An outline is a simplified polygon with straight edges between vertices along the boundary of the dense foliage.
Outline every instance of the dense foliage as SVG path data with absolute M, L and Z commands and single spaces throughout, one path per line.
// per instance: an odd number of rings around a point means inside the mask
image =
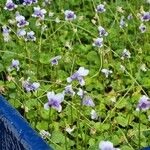
M 104 1 L 98 0 L 25 0 L 22 5 L 17 1 L 8 0 L 0 2 L 0 23 L 1 27 L 0 42 L 0 91 L 9 101 L 28 121 L 33 128 L 37 130 L 46 141 L 56 150 L 80 150 L 84 149 L 89 150 L 104 149 L 105 144 L 100 142 L 109 141 L 113 143 L 106 142 L 106 146 L 118 147 L 122 150 L 133 150 L 150 145 L 150 107 L 149 97 L 150 93 L 150 45 L 149 40 L 150 30 L 149 26 L 150 16 L 150 2 L 142 0 L 108 0 Z

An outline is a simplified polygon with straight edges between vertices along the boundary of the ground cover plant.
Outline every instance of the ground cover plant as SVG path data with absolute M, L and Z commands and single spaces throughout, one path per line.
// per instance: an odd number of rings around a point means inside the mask
M 0 48 L 0 91 L 9 101 L 27 120 L 33 128 L 37 130 L 50 146 L 56 150 L 95 150 L 99 149 L 104 150 L 108 149 L 111 150 L 135 150 L 150 145 L 150 102 L 149 98 L 150 92 L 150 54 L 149 31 L 150 11 L 150 0 L 108 0 L 104 1 L 98 0 L 33 0 L 13 1 L 9 0 L 5 1 L 1 0 L 0 7 L 0 20 L 1 30 L 0 39 L 1 43 Z

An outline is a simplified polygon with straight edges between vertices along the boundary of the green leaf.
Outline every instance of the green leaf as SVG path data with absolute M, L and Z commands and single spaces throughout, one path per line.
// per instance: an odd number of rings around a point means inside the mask
M 121 116 L 116 117 L 115 119 L 119 125 L 123 126 L 124 127 L 128 125 L 128 120 Z

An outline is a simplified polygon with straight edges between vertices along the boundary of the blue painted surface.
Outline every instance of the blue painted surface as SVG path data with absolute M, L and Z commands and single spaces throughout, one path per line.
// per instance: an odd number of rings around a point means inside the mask
M 143 150 L 150 150 L 150 147 L 145 147 L 147 148 L 140 149 Z
M 15 109 L 11 107 L 7 101 L 1 96 L 0 97 L 0 150 L 52 150 L 40 136 L 34 131 L 19 113 Z

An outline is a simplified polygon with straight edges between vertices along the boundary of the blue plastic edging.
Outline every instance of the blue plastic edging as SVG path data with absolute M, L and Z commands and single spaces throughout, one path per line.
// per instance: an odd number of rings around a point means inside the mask
M 0 150 L 52 150 L 42 138 L 34 131 L 19 113 L 18 111 L 17 111 L 12 107 L 10 105 L 1 95 L 0 98 Z

